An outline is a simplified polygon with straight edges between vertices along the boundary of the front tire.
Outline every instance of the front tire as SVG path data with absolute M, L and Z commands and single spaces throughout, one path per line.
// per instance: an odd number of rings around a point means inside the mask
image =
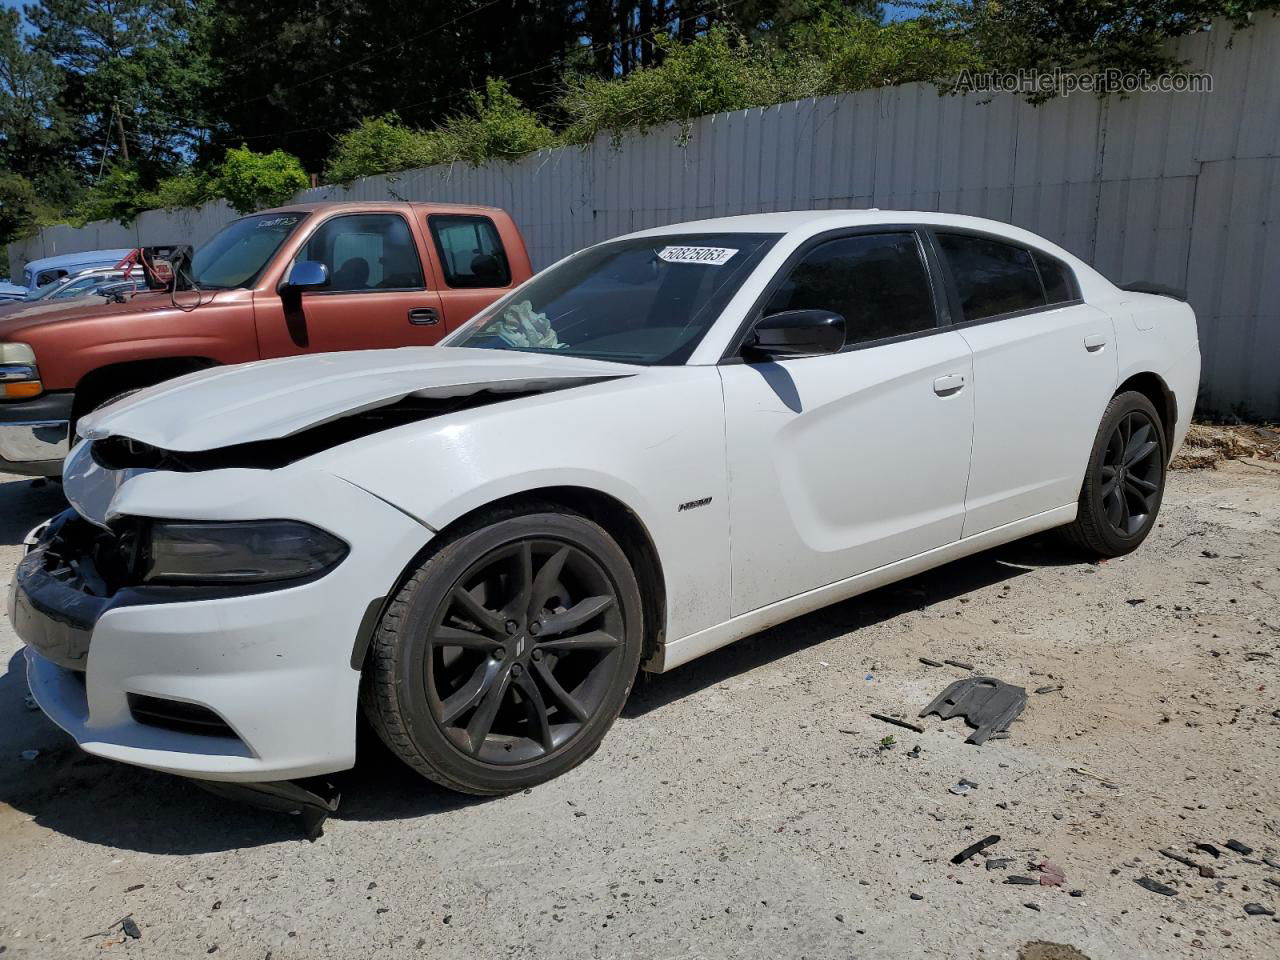
M 639 583 L 622 550 L 602 528 L 583 516 L 549 508 L 495 513 L 457 533 L 413 571 L 385 612 L 373 642 L 362 694 L 364 710 L 382 739 L 402 760 L 434 782 L 461 792 L 482 795 L 507 793 L 554 778 L 584 761 L 594 752 L 620 712 L 636 676 L 644 640 Z
M 1114 397 L 1106 409 L 1095 440 L 1080 497 L 1076 520 L 1063 530 L 1068 539 L 1081 548 L 1103 557 L 1116 557 L 1132 552 L 1144 541 L 1154 526 L 1163 497 L 1168 459 L 1167 442 L 1161 420 L 1150 400 L 1138 392 L 1125 392 Z

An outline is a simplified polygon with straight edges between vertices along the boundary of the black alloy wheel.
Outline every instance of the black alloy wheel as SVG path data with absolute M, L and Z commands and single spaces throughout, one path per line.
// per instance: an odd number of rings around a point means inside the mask
M 1113 397 L 1105 411 L 1095 439 L 1078 502 L 1077 518 L 1063 530 L 1069 540 L 1081 548 L 1103 557 L 1121 556 L 1135 550 L 1153 529 L 1163 497 L 1168 459 L 1168 449 L 1163 424 L 1150 400 L 1138 392 L 1126 392 Z
M 1107 442 L 1101 467 L 1101 495 L 1107 521 L 1115 533 L 1124 538 L 1133 537 L 1145 527 L 1158 508 L 1163 478 L 1163 466 L 1159 457 L 1162 445 L 1157 438 L 1157 426 L 1144 410 L 1135 410 L 1124 415 L 1116 425 Z
M 558 776 L 593 754 L 622 708 L 638 670 L 643 634 L 639 583 L 622 550 L 606 531 L 585 517 L 565 510 L 527 508 L 485 516 L 445 540 L 413 571 L 383 614 L 364 673 L 363 705 L 374 727 L 393 751 L 423 775 L 453 789 L 480 795 L 509 792 Z
M 471 566 L 438 608 L 431 630 L 423 680 L 433 717 L 457 749 L 487 764 L 522 763 L 549 755 L 567 745 L 602 707 L 615 661 L 621 654 L 623 623 L 616 590 L 599 563 L 580 548 L 556 540 L 524 539 L 490 552 Z

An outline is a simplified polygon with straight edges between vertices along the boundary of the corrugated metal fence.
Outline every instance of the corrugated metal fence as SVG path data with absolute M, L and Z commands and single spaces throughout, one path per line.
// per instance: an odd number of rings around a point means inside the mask
M 1186 38 L 1176 48 L 1190 69 L 1213 75 L 1212 94 L 1145 94 L 1103 101 L 1082 93 L 1035 108 L 1012 95 L 950 97 L 922 84 L 888 88 L 700 118 L 682 147 L 673 128 L 625 137 L 616 149 L 603 137 L 590 147 L 543 151 L 513 164 L 425 169 L 363 180 L 348 189 L 328 187 L 305 191 L 298 199 L 395 199 L 487 203 L 511 210 L 527 237 L 535 266 L 542 267 L 577 248 L 637 229 L 697 218 L 804 208 L 875 207 L 959 212 L 1013 222 L 1061 243 L 1116 281 L 1151 280 L 1187 290 L 1200 319 L 1204 365 L 1201 410 L 1280 418 L 1280 19 L 1269 17 L 1232 38 L 1226 29 Z M 76 230 L 59 226 L 10 249 L 11 262 L 84 249 L 186 240 L 198 244 L 235 215 L 218 202 L 196 211 L 144 213 L 130 229 L 104 222 Z

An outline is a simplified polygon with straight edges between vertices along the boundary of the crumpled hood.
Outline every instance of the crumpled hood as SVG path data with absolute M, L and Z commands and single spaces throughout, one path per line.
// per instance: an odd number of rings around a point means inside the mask
M 141 391 L 81 419 L 77 432 L 87 439 L 123 436 L 163 450 L 193 452 L 280 438 L 412 396 L 438 399 L 465 396 L 483 391 L 520 392 L 566 386 L 573 382 L 633 376 L 642 371 L 637 366 L 563 356 L 477 348 L 409 347 L 405 348 L 308 355 L 211 369 L 190 374 Z

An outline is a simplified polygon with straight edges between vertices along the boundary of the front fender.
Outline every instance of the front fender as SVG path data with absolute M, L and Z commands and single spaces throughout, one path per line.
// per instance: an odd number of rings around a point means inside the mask
M 722 391 L 715 367 L 650 368 L 638 376 L 512 399 L 413 424 L 358 440 L 318 456 L 317 464 L 390 503 L 437 531 L 494 501 L 551 487 L 577 487 L 604 493 L 628 507 L 649 531 L 662 566 L 667 587 L 666 638 L 673 640 L 723 621 L 729 614 L 729 520 Z

